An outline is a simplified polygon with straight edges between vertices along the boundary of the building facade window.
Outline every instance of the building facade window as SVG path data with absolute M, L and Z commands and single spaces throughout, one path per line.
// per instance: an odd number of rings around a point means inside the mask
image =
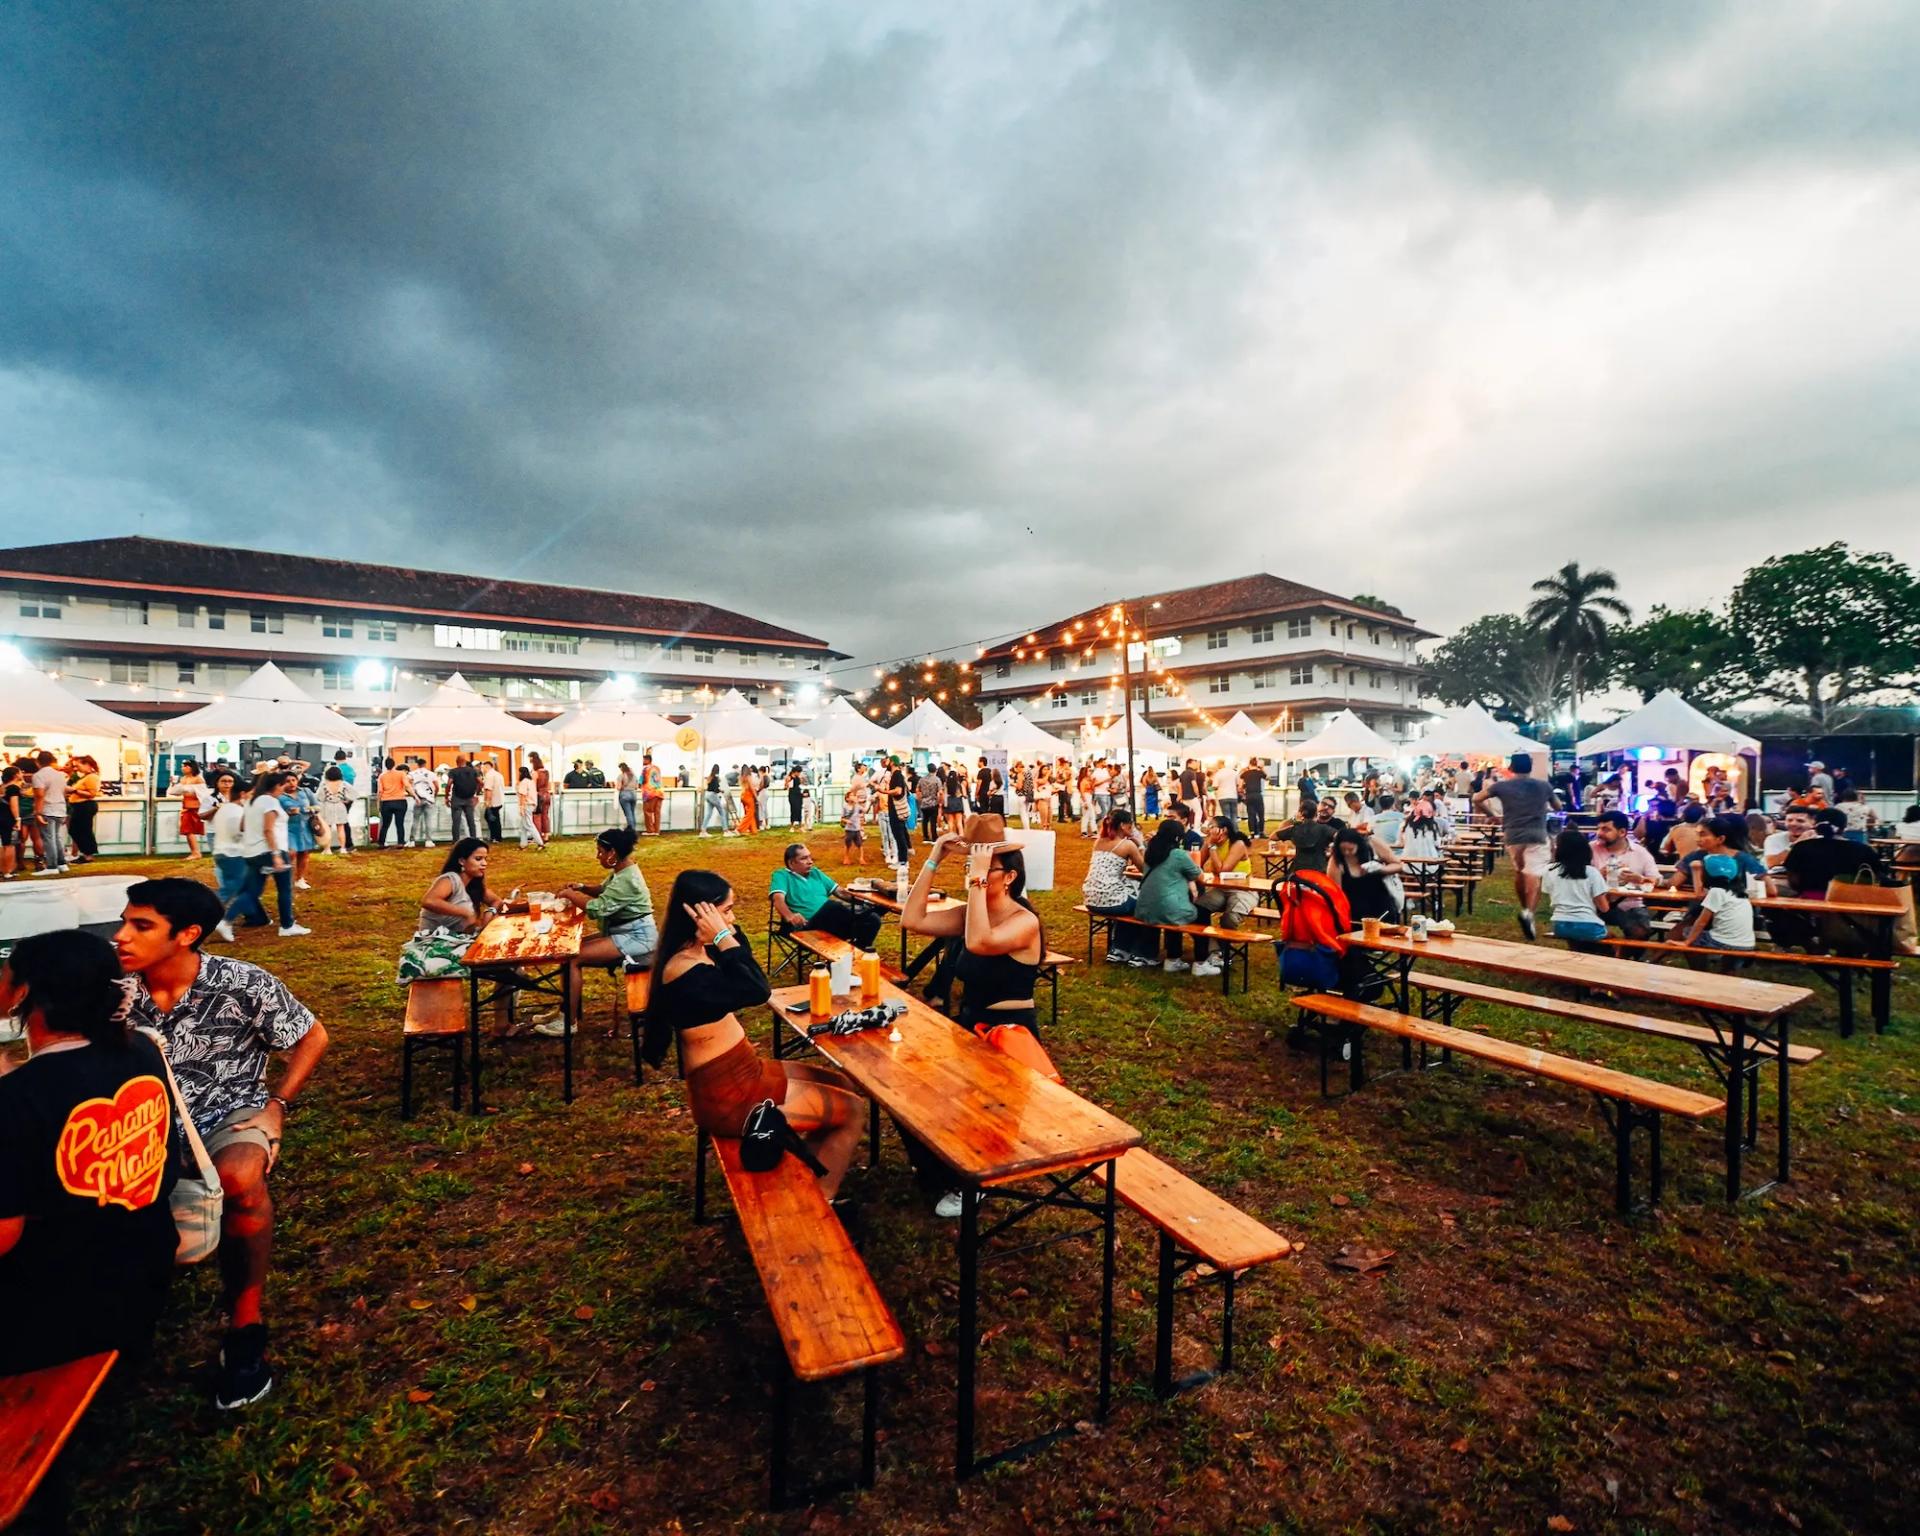
M 1315 671 L 1311 665 L 1300 665 L 1291 667 L 1288 672 L 1288 681 L 1290 686 L 1308 686 L 1312 684 Z
M 206 626 L 209 631 L 224 631 L 226 627 L 226 613 L 224 609 L 218 608 L 208 608 L 206 617 L 207 621 Z
M 1229 691 L 1231 680 L 1229 674 L 1214 674 L 1209 678 L 1208 689 L 1210 694 L 1225 694 Z
M 252 611 L 250 615 L 250 631 L 255 634 L 284 634 L 284 614 Z
M 354 687 L 354 668 L 350 664 L 340 663 L 325 663 L 320 669 L 320 680 L 323 691 L 348 691 Z
M 1311 618 L 1304 616 L 1297 616 L 1287 619 L 1287 634 L 1289 638 L 1305 638 L 1311 635 Z
M 146 685 L 150 680 L 150 663 L 143 659 L 129 659 L 117 658 L 109 661 L 108 680 L 113 683 L 124 685 Z
M 508 651 L 532 653 L 572 655 L 579 653 L 579 638 L 546 633 L 518 632 L 505 632 L 502 637 L 503 648 Z
M 322 632 L 324 637 L 339 639 L 352 640 L 355 635 L 355 628 L 352 619 L 333 616 L 322 616 Z
M 1056 710 L 1063 710 L 1067 708 L 1069 702 L 1067 694 L 1063 692 L 1059 692 L 1050 696 L 1051 707 Z
M 1378 671 L 1369 671 L 1369 686 L 1376 689 L 1380 687 L 1380 675 Z
M 1218 650 L 1227 648 L 1229 641 L 1229 631 L 1224 629 L 1208 630 L 1206 636 L 1206 650 Z
M 176 662 L 176 685 L 189 686 L 196 684 L 197 679 L 197 664 L 190 661 Z
M 363 620 L 365 638 L 369 641 L 376 642 L 396 643 L 398 639 L 398 627 L 394 622 L 375 620 Z
M 108 605 L 110 623 L 121 626 L 138 627 L 148 625 L 148 605 L 145 601 L 133 600 L 111 599 Z
M 1067 656 L 1061 652 L 1055 652 L 1049 655 L 1049 670 L 1055 672 L 1065 671 L 1067 667 Z
M 1277 673 L 1272 670 L 1255 671 L 1251 676 L 1251 683 L 1254 690 L 1266 690 L 1274 688 L 1277 682 Z
M 1274 638 L 1274 626 L 1272 622 L 1262 624 L 1250 627 L 1249 633 L 1250 641 L 1255 644 L 1271 643 Z
M 712 646 L 695 646 L 692 651 L 692 660 L 695 664 L 710 665 L 714 664 L 716 653 Z
M 176 626 L 181 629 L 195 629 L 197 621 L 197 612 L 195 606 L 185 603 L 176 605 Z
M 1079 694 L 1079 701 L 1082 706 L 1093 706 L 1097 701 L 1098 695 L 1096 690 L 1086 689 Z
M 435 624 L 433 633 L 435 647 L 493 651 L 501 649 L 502 633 L 495 629 Z
M 46 597 L 22 597 L 19 603 L 19 615 L 24 618 L 33 618 L 57 620 L 62 619 L 62 606 L 60 598 Z
M 681 703 L 684 697 L 683 690 L 677 689 L 664 688 L 660 690 L 658 702 L 662 705 L 676 705 Z

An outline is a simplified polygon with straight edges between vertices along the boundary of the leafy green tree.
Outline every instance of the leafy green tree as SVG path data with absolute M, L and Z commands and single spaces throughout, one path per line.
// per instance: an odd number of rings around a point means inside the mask
M 1611 681 L 1638 693 L 1643 701 L 1672 688 L 1697 707 L 1710 713 L 1750 697 L 1753 692 L 1742 653 L 1744 649 L 1724 620 L 1707 610 L 1676 610 L 1656 605 L 1643 622 L 1615 630 L 1611 637 Z
M 1850 701 L 1910 683 L 1920 666 L 1920 585 L 1907 567 L 1888 553 L 1855 553 L 1839 542 L 1816 549 L 1774 557 L 1749 570 L 1731 596 L 1728 621 L 1740 644 L 1751 693 L 1805 709 L 1814 726 L 1824 731 L 1837 729 L 1845 720 L 1835 712 Z
M 1551 715 L 1560 680 L 1559 658 L 1538 627 L 1512 613 L 1483 616 L 1462 627 L 1435 651 L 1428 662 L 1432 692 L 1444 702 L 1453 705 L 1477 703 L 1512 723 L 1530 725 Z
M 945 658 L 930 662 L 907 662 L 888 671 L 868 689 L 854 697 L 854 704 L 882 725 L 893 726 L 922 699 L 929 698 L 958 723 L 971 729 L 982 723 L 977 697 L 978 678 L 969 664 Z
M 1404 610 L 1374 595 L 1362 593 L 1354 596 L 1351 600 L 1355 605 L 1375 610 L 1384 613 L 1404 617 Z
M 1608 653 L 1612 621 L 1631 622 L 1631 610 L 1616 596 L 1618 581 L 1612 572 L 1602 569 L 1582 571 L 1577 562 L 1568 562 L 1552 575 L 1533 583 L 1532 590 L 1537 596 L 1526 611 L 1526 621 L 1542 629 L 1559 657 L 1559 669 L 1566 684 L 1571 713 L 1578 721 L 1580 692 L 1583 675 L 1598 675 L 1597 666 Z

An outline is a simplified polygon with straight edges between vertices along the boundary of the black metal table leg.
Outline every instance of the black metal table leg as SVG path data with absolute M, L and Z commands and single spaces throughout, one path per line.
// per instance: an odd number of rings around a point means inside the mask
M 1155 1395 L 1164 1399 L 1173 1394 L 1172 1368 L 1173 1303 L 1176 1274 L 1175 1265 L 1175 1246 L 1171 1235 L 1162 1228 L 1159 1235 L 1154 1382 Z
M 469 971 L 469 1018 L 468 1045 L 471 1069 L 470 1110 L 475 1115 L 482 1113 L 480 1042 L 479 1016 L 480 1008 L 480 978 L 477 972 Z
M 970 1477 L 974 1470 L 975 1373 L 977 1360 L 978 1212 L 980 1193 L 976 1188 L 962 1189 L 962 1214 L 958 1237 L 960 1266 L 958 1364 L 958 1397 L 956 1413 L 955 1476 L 957 1482 Z
M 576 999 L 582 997 L 584 992 L 584 972 L 576 965 L 570 963 L 561 970 L 563 1065 L 563 1102 L 570 1104 L 573 1098 L 573 1040 L 575 1028 Z
M 1744 1140 L 1742 1120 L 1745 1101 L 1745 1081 L 1749 1056 L 1744 1020 L 1736 1015 L 1731 1025 L 1731 1037 L 1728 1061 L 1726 1124 L 1726 1200 L 1731 1204 L 1740 1200 L 1742 1177 L 1741 1163 Z
M 1113 1351 L 1114 1313 L 1113 1299 L 1115 1274 L 1117 1159 L 1109 1159 L 1106 1165 L 1104 1213 L 1100 1379 L 1098 1419 L 1104 1422 L 1110 1410 Z

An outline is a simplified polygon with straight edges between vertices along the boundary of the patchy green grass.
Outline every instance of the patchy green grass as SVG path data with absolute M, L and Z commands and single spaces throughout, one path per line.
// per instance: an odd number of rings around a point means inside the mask
M 316 862 L 303 942 L 247 934 L 238 952 L 272 967 L 325 1018 L 336 1043 L 293 1123 L 276 1185 L 280 1222 L 270 1307 L 281 1380 L 269 1400 L 239 1417 L 212 1411 L 204 1363 L 217 1339 L 212 1273 L 183 1276 L 150 1369 L 99 1404 L 73 1445 L 78 1530 L 103 1533 L 720 1530 L 1502 1531 L 1719 1532 L 1909 1530 L 1920 1452 L 1920 1306 L 1914 1287 L 1920 1184 L 1920 986 L 1905 968 L 1892 1034 L 1839 1041 L 1822 987 L 1796 1030 L 1829 1054 L 1795 1076 L 1796 1170 L 1791 1187 L 1729 1211 L 1719 1200 L 1718 1126 L 1668 1130 L 1670 1195 L 1659 1221 L 1627 1226 L 1611 1214 L 1611 1141 L 1592 1107 L 1564 1089 L 1470 1067 L 1380 1079 L 1349 1101 L 1319 1100 L 1316 1063 L 1279 1043 L 1289 1017 L 1269 960 L 1247 998 L 1202 981 L 1098 966 L 1068 974 L 1051 1051 L 1074 1087 L 1138 1125 L 1153 1149 L 1305 1246 L 1242 1284 L 1236 1373 L 1169 1405 L 1149 1397 L 1154 1242 L 1123 1212 L 1116 1410 L 1100 1431 L 956 1489 L 951 1481 L 954 1231 L 925 1211 L 891 1142 L 882 1167 L 851 1181 L 867 1262 L 907 1329 L 910 1357 L 886 1374 L 879 1484 L 871 1493 L 780 1517 L 762 1514 L 771 1333 L 751 1267 L 725 1222 L 690 1223 L 691 1132 L 670 1076 L 635 1087 L 607 978 L 592 976 L 574 1105 L 561 1105 L 557 1043 L 488 1042 L 488 1116 L 450 1113 L 439 1060 L 422 1058 L 418 1118 L 399 1121 L 397 948 L 438 856 L 403 851 Z M 1083 1245 L 1062 1245 L 988 1272 L 981 1395 L 983 1447 L 1091 1412 L 1098 1269 Z M 1712 1075 L 1678 1046 L 1498 1010 L 1473 1014 L 1501 1034 L 1706 1090 Z M 756 938 L 782 834 L 741 841 L 670 838 L 642 850 L 657 897 L 678 868 L 697 860 L 734 877 Z M 858 1406 L 847 1389 L 801 1396 L 799 1466 L 852 1451 Z M 1085 933 L 1070 916 L 1086 846 L 1069 832 L 1059 841 L 1060 890 L 1039 899 L 1058 946 L 1078 953 Z M 592 875 L 583 842 L 540 855 L 500 850 L 496 885 Z M 1201 1364 L 1218 1330 L 1216 1298 L 1180 1313 L 1179 1360 Z M 1344 1243 L 1395 1251 L 1382 1274 L 1357 1277 L 1324 1263 Z M 1468 928 L 1512 933 L 1496 876 Z

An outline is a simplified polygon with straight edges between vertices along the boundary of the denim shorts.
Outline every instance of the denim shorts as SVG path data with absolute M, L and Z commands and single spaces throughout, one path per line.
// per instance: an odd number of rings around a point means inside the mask
M 650 915 L 623 925 L 606 933 L 620 951 L 625 960 L 631 963 L 650 962 L 658 943 L 658 935 L 655 917 Z
M 1598 941 L 1608 937 L 1605 923 L 1577 921 L 1564 922 L 1556 920 L 1552 925 L 1553 935 L 1557 938 L 1581 941 Z

